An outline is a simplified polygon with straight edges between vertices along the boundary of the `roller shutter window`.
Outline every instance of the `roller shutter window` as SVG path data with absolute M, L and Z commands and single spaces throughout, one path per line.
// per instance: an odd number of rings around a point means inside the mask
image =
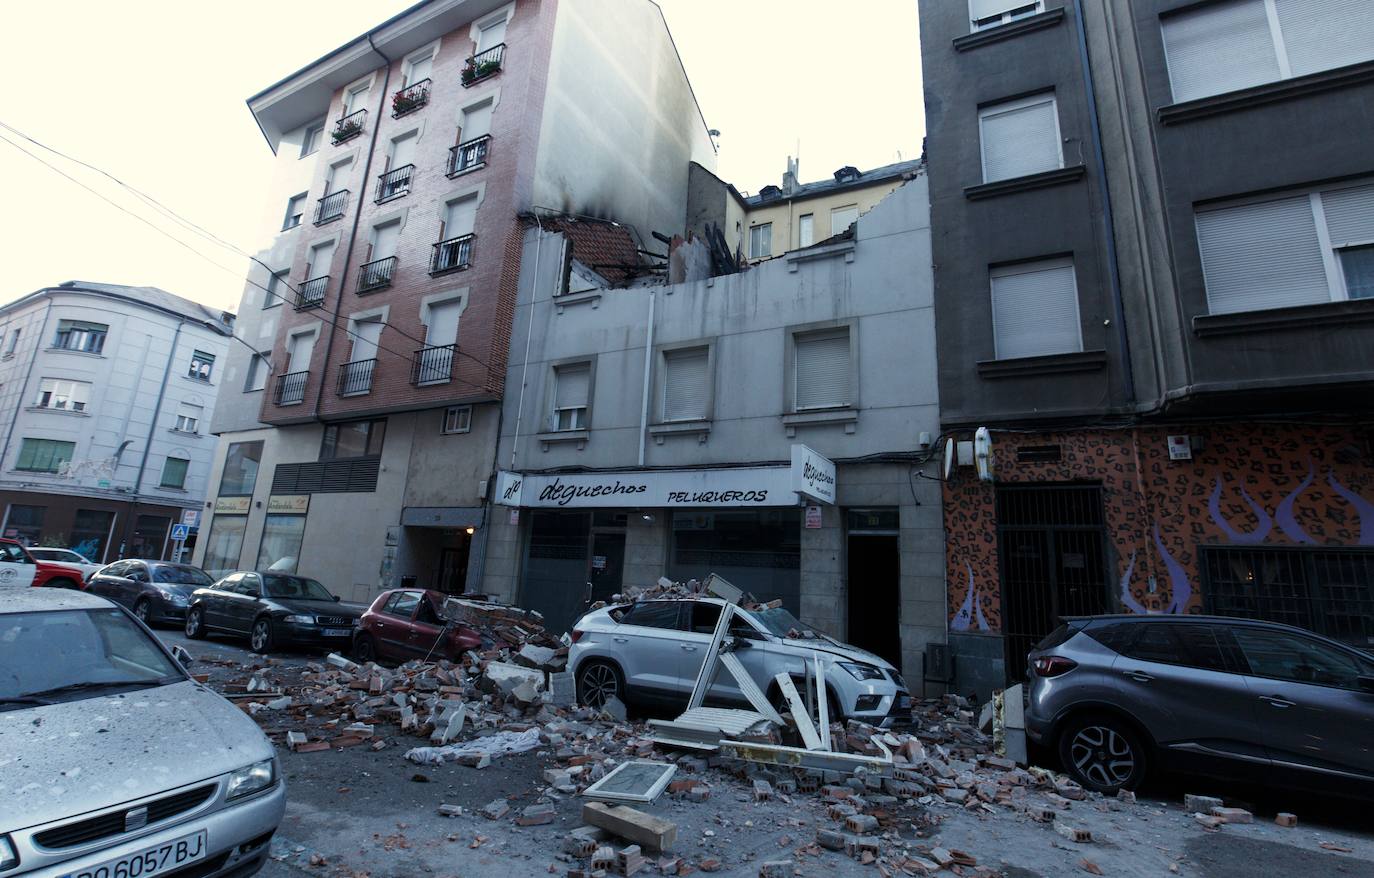
M 995 268 L 990 273 L 995 349 L 997 359 L 1013 359 L 1083 351 L 1074 266 L 1071 259 L 1054 259 Z
M 1044 10 L 1043 0 L 969 0 L 971 22 L 973 30 L 979 30 L 997 26 Z
M 1196 221 L 1210 314 L 1222 314 L 1312 304 L 1331 300 L 1331 293 L 1310 195 L 1305 195 L 1199 212 Z
M 850 404 L 850 388 L 851 366 L 849 329 L 845 329 L 800 335 L 795 338 L 795 408 L 801 410 L 845 407 Z
M 569 430 L 586 429 L 590 382 L 590 364 L 581 363 L 555 367 L 555 394 L 552 430 Z
M 1286 52 L 1291 76 L 1299 76 L 1374 59 L 1374 15 L 1368 0 L 1274 0 L 1275 11 Z
M 709 349 L 704 347 L 666 352 L 664 356 L 663 421 L 686 421 L 705 420 L 708 416 L 708 404 L 711 382 L 709 370 Z
M 1025 176 L 1062 167 L 1063 163 L 1055 97 L 1049 93 L 983 108 L 980 112 L 980 128 L 984 181 L 991 182 Z

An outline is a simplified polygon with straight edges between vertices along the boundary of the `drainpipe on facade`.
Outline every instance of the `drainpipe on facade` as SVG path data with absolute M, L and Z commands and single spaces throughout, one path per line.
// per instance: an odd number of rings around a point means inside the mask
M 39 352 L 42 350 L 42 339 L 47 337 L 47 326 L 52 306 L 51 296 L 49 294 L 41 323 L 39 333 L 35 341 L 35 346 L 34 354 L 29 360 L 20 394 L 17 400 L 14 415 L 10 420 L 3 447 L 0 447 L 0 462 L 5 461 L 12 439 L 14 430 L 29 393 L 29 385 Z
M 638 466 L 643 467 L 645 463 L 648 410 L 649 409 L 651 372 L 655 321 L 656 292 L 651 289 L 649 293 L 649 303 L 647 329 L 646 348 L 644 363 L 644 372 L 638 453 Z
M 159 390 L 156 400 L 133 488 L 133 497 L 129 504 L 129 511 L 120 548 L 120 555 L 123 555 L 131 537 L 137 512 L 139 495 L 154 436 L 160 416 L 173 363 L 176 357 L 178 340 L 186 321 L 179 320 L 174 333 Z
M 1104 151 L 1102 143 L 1095 90 L 1088 51 L 1081 0 L 1072 0 L 1079 53 L 1083 72 L 1096 171 L 1100 179 L 1103 203 L 1103 223 L 1112 295 L 1113 313 L 1122 360 L 1122 381 L 1127 404 L 1133 408 L 1136 401 L 1136 393 L 1133 366 L 1125 318 L 1110 188 L 1106 175 Z
M 374 52 L 385 61 L 382 97 L 369 142 L 369 148 L 363 164 L 363 181 L 355 207 L 355 215 L 345 254 L 345 259 L 340 276 L 340 309 L 343 302 L 343 294 L 353 253 L 363 205 L 366 199 L 367 188 L 380 127 L 381 117 L 386 105 L 392 61 L 375 46 L 370 32 L 365 37 Z M 319 421 L 323 393 L 328 380 L 330 357 L 338 319 L 343 316 L 336 311 L 336 319 L 331 320 L 321 368 L 321 375 L 312 412 L 312 420 Z

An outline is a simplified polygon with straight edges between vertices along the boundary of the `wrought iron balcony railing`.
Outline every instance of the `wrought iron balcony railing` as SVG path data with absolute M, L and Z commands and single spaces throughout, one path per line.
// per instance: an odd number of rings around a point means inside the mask
M 489 49 L 468 58 L 462 70 L 461 80 L 463 87 L 469 87 L 499 72 L 502 67 L 506 44 L 502 43 Z
M 454 360 L 457 344 L 440 346 L 429 346 L 416 351 L 413 358 L 411 373 L 411 383 L 418 386 L 445 383 L 451 379 Z
M 391 284 L 394 270 L 398 260 L 397 256 L 392 256 L 366 263 L 360 266 L 357 291 L 361 293 L 385 288 Z
M 405 195 L 409 192 L 415 167 L 412 163 L 389 171 L 379 176 L 376 197 L 378 203 Z
M 471 139 L 451 148 L 447 175 L 451 177 L 482 166 L 486 161 L 490 143 L 490 135 L 484 135 L 479 137 Z
M 318 201 L 314 224 L 319 225 L 339 218 L 344 215 L 347 205 L 350 190 L 343 189 L 327 194 Z
M 302 283 L 297 294 L 295 304 L 296 310 L 304 310 L 322 306 L 326 295 L 329 279 L 327 275 L 310 279 Z
M 333 144 L 337 145 L 345 142 L 361 134 L 365 127 L 367 109 L 361 109 L 339 119 L 330 133 Z
M 275 404 L 279 406 L 297 405 L 303 402 L 309 375 L 308 371 L 283 374 L 277 378 L 274 397 Z
M 340 365 L 337 386 L 337 392 L 339 396 L 349 396 L 367 394 L 371 391 L 373 374 L 377 362 L 376 358 L 366 360 L 344 363 Z
M 431 263 L 430 274 L 435 275 L 465 269 L 470 266 L 472 247 L 475 235 L 467 234 L 436 243 L 434 249 Z
M 428 102 L 431 80 L 426 78 L 403 88 L 392 95 L 393 118 L 399 117 L 418 109 Z

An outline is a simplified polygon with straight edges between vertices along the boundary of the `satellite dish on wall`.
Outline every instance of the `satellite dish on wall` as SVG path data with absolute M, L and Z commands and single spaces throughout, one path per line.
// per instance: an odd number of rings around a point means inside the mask
M 955 440 L 949 437 L 946 441 L 943 456 L 943 478 L 946 482 L 950 479 L 954 466 L 956 454 Z

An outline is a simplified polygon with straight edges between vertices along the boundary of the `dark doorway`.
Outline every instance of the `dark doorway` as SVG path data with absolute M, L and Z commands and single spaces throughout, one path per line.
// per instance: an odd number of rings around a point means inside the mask
M 593 533 L 589 575 L 588 581 L 592 584 L 591 601 L 608 600 L 622 590 L 626 537 L 624 531 L 617 533 L 601 532 Z
M 898 527 L 898 511 L 894 509 L 848 510 L 846 517 L 848 531 L 847 554 L 847 596 L 848 642 L 881 657 L 901 668 L 900 619 L 900 557 Z
M 464 531 L 456 538 L 450 538 L 449 543 L 441 551 L 435 586 L 438 590 L 448 594 L 462 594 L 466 589 L 466 578 L 471 540 L 471 536 Z
M 1003 625 L 1007 651 L 1006 668 L 1011 680 L 1024 680 L 1029 650 L 1058 625 L 1061 616 L 1102 614 L 1108 610 L 1106 539 L 1100 486 L 1056 485 L 1032 487 L 999 486 L 997 490 L 997 516 L 1002 587 Z

